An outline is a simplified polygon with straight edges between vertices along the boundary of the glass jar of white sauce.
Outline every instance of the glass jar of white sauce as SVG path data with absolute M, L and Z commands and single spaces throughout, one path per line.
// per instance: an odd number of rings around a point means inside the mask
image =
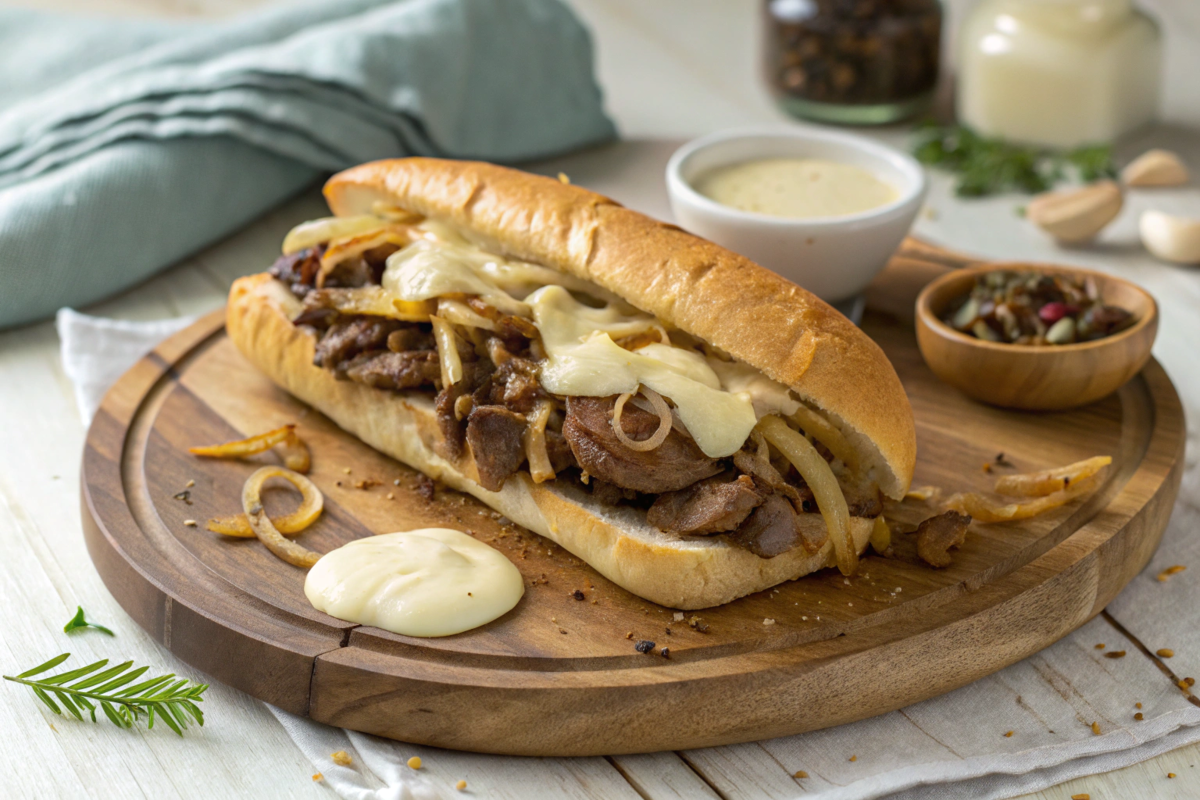
M 1133 6 L 1132 0 L 983 0 L 973 11 L 962 31 L 957 90 L 958 119 L 979 133 L 1039 145 L 1065 148 L 1112 141 L 1122 134 L 1153 120 L 1157 113 L 1161 63 L 1161 36 L 1157 23 Z

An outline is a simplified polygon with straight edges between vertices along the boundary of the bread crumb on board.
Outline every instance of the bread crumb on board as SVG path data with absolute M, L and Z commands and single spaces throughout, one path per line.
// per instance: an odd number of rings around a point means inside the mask
M 806 771 L 800 770 L 794 773 L 793 777 L 797 779 L 804 779 L 810 777 Z
M 463 791 L 467 788 L 467 784 L 466 780 L 460 780 L 455 784 L 455 788 L 459 791 Z
M 407 761 L 407 766 L 413 770 L 417 770 L 421 769 L 422 765 L 422 759 L 418 756 L 412 756 Z
M 323 774 L 319 772 L 312 775 L 312 780 L 318 782 L 323 780 Z
M 340 750 L 331 754 L 331 758 L 335 764 L 342 766 L 350 766 L 353 762 L 352 758 L 345 750 Z

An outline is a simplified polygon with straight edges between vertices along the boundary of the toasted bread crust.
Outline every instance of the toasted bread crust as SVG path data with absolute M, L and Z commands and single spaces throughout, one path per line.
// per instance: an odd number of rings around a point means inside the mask
M 457 226 L 509 255 L 536 262 L 597 283 L 637 307 L 704 340 L 788 386 L 841 427 L 886 495 L 899 500 L 910 485 L 917 452 L 912 410 L 895 370 L 877 345 L 847 319 L 812 294 L 753 262 L 675 227 L 627 209 L 606 197 L 559 181 L 485 163 L 409 158 L 368 163 L 337 174 L 324 187 L 330 207 L 339 216 L 369 213 L 374 202 L 381 200 Z
M 812 555 L 800 547 L 766 560 L 715 537 L 674 537 L 647 525 L 644 512 L 630 508 L 601 506 L 582 490 L 553 482 L 535 485 L 525 472 L 511 477 L 499 492 L 488 492 L 477 483 L 469 453 L 457 466 L 438 455 L 441 438 L 429 395 L 386 391 L 335 378 L 330 371 L 312 365 L 316 336 L 289 321 L 298 304 L 283 285 L 264 273 L 237 280 L 231 289 L 227 311 L 227 331 L 237 348 L 274 382 L 374 448 L 476 498 L 521 525 L 562 545 L 610 580 L 639 596 L 668 607 L 690 610 L 714 606 L 835 564 L 831 542 Z M 853 518 L 852 532 L 859 551 L 866 548 L 872 520 Z

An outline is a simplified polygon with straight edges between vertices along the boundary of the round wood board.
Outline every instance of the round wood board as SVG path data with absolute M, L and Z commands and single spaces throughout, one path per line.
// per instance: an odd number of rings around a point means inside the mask
M 1148 562 L 1166 525 L 1182 474 L 1183 414 L 1173 386 L 1156 361 L 1113 396 L 1079 411 L 1041 414 L 1009 412 L 976 404 L 937 381 L 921 361 L 909 322 L 869 309 L 862 327 L 882 345 L 904 382 L 916 415 L 919 452 L 914 485 L 933 484 L 950 491 L 987 490 L 1000 471 L 983 471 L 1001 453 L 1022 472 L 1101 454 L 1115 457 L 1101 488 L 1084 501 L 1019 524 L 975 525 L 949 568 L 935 571 L 917 560 L 912 529 L 934 509 L 914 500 L 893 508 L 895 558 L 867 555 L 851 580 L 831 569 L 715 609 L 680 615 L 628 594 L 552 543 L 513 526 L 472 499 L 439 487 L 432 501 L 421 495 L 418 474 L 360 443 L 271 384 L 245 361 L 224 335 L 222 314 L 212 314 L 168 340 L 123 376 L 106 397 L 88 433 L 82 468 L 84 529 L 91 556 L 108 587 L 130 615 L 162 644 L 200 671 L 287 710 L 329 724 L 428 745 L 483 752 L 549 756 L 616 754 L 718 745 L 798 733 L 880 714 L 964 685 L 1042 649 L 1090 619 Z M 203 530 L 204 519 L 238 512 L 241 483 L 269 454 L 244 463 L 197 459 L 186 448 L 233 439 L 294 421 L 314 453 L 313 479 L 326 495 L 325 514 L 300 540 L 319 553 L 370 534 L 435 525 L 464 529 L 509 556 L 525 576 L 528 591 L 513 612 L 480 629 L 442 639 L 416 639 L 340 621 L 313 610 L 303 595 L 304 572 L 271 556 L 256 540 L 229 540 Z M 940 254 L 910 244 L 907 256 L 893 260 L 886 297 L 902 312 Z M 651 655 L 634 651 L 639 639 L 656 643 Z M 292 502 L 283 490 L 267 504 Z

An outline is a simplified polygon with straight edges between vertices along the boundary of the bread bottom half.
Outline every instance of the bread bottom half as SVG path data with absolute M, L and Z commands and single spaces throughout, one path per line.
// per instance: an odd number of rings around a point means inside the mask
M 265 273 L 239 279 L 231 289 L 227 311 L 227 332 L 238 349 L 276 384 L 321 412 L 368 445 L 457 490 L 470 494 L 516 523 L 559 544 L 613 582 L 640 597 L 671 608 L 690 610 L 715 606 L 836 564 L 831 541 L 811 555 L 800 546 L 768 560 L 715 537 L 677 537 L 646 524 L 645 513 L 635 508 L 604 506 L 576 486 L 554 482 L 535 484 L 525 471 L 511 477 L 497 493 L 479 486 L 473 458 L 468 452 L 457 465 L 438 455 L 441 442 L 432 398 L 426 394 L 394 392 L 336 379 L 332 373 L 313 364 L 315 336 L 289 322 L 299 303 L 283 285 Z M 851 518 L 851 529 L 858 552 L 864 551 L 873 525 L 871 519 Z

